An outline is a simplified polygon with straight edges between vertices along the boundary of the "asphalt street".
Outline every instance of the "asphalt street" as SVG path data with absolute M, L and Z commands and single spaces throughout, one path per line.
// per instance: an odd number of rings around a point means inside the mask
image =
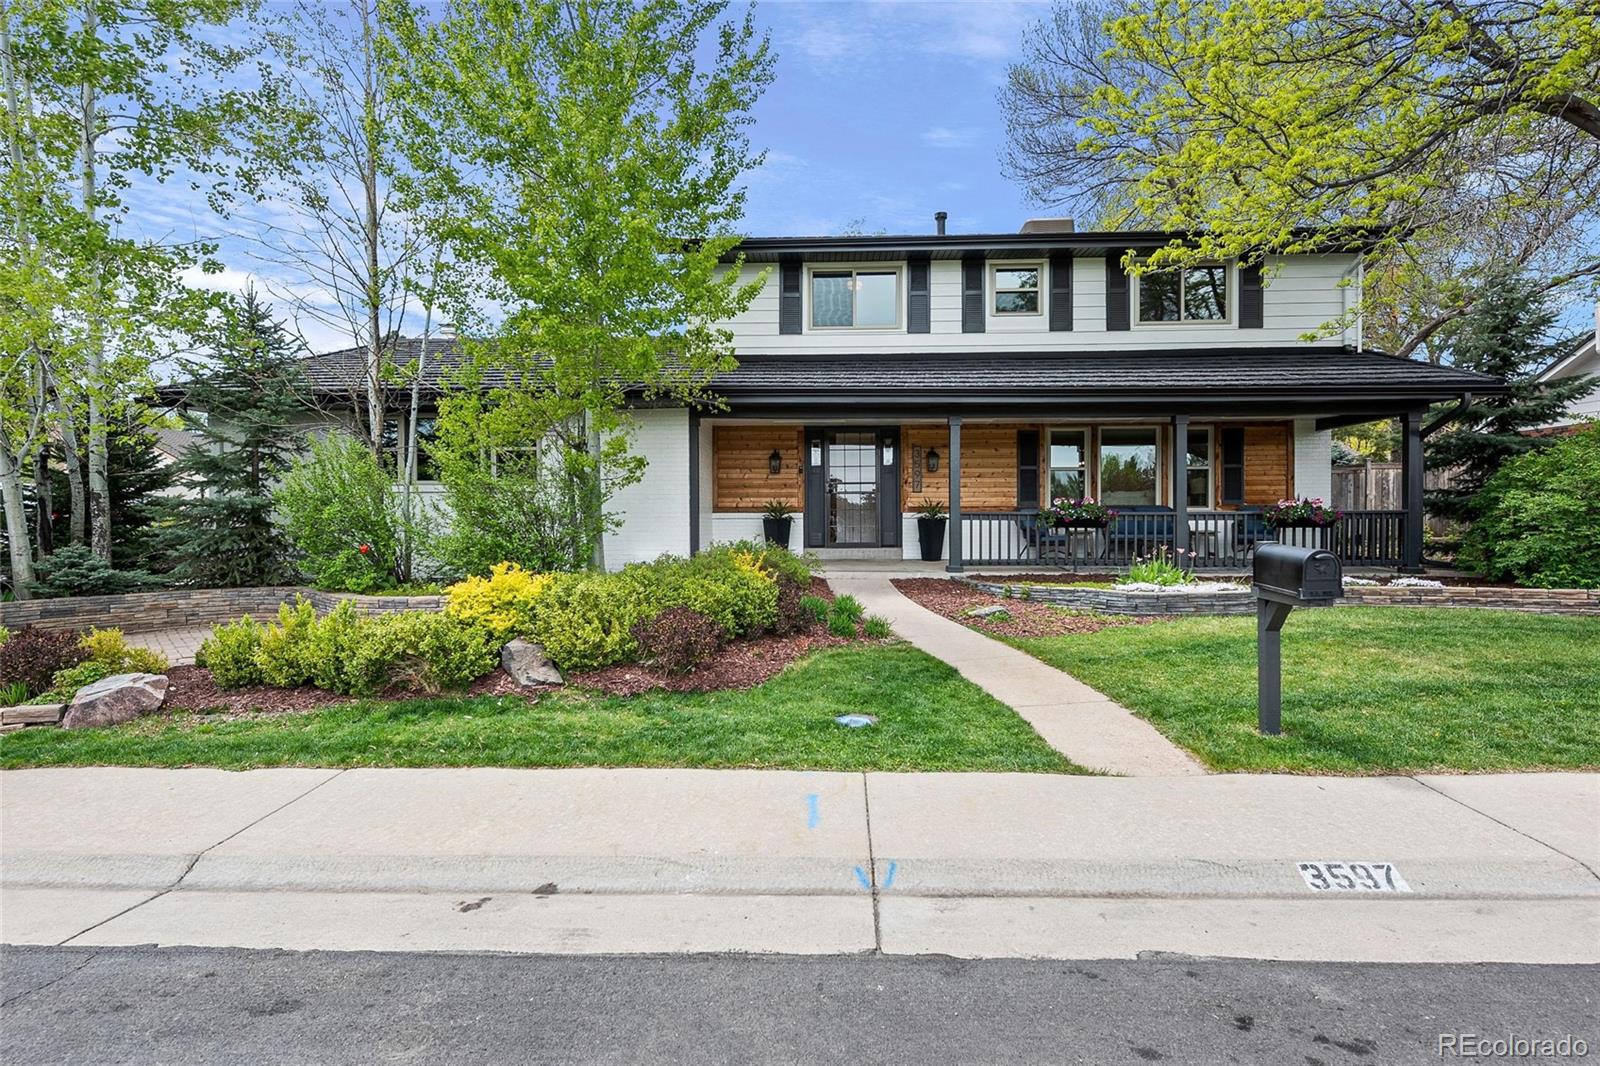
M 56 1063 L 814 1063 L 1228 1063 L 1317 1064 L 1437 1063 L 1440 1033 L 1470 1033 L 1482 1038 L 1580 1038 L 1600 1057 L 1600 968 L 1571 966 L 1294 963 L 1169 957 L 1088 963 L 877 956 L 536 956 L 250 951 L 235 949 L 14 947 L 0 952 L 0 1059 L 10 1066 Z

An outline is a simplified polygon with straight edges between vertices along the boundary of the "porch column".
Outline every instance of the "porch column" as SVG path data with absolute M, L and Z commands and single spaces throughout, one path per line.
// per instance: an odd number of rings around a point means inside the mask
M 948 450 L 949 508 L 948 533 L 948 553 L 947 572 L 960 573 L 963 569 L 962 525 L 960 495 L 961 459 L 961 417 L 952 415 L 948 420 L 949 433 Z
M 1173 535 L 1173 552 L 1188 551 L 1190 544 L 1190 535 L 1187 506 L 1187 466 L 1189 415 L 1174 415 L 1172 419 L 1172 458 L 1171 467 L 1172 505 L 1174 514 Z
M 1423 442 L 1421 433 L 1424 410 L 1407 411 L 1401 418 L 1402 438 L 1402 490 L 1404 513 L 1402 529 L 1402 550 L 1400 571 L 1408 573 L 1421 573 L 1424 520 L 1423 502 L 1424 490 L 1424 471 Z

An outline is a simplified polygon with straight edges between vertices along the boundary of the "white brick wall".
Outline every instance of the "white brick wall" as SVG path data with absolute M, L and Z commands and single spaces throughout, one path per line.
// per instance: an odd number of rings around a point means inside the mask
M 1294 484 L 1293 495 L 1299 497 L 1320 498 L 1331 503 L 1332 492 L 1331 483 L 1332 431 L 1316 430 L 1314 419 L 1296 419 L 1294 423 L 1293 453 L 1294 457 Z
M 610 497 L 606 508 L 623 519 L 619 528 L 605 537 L 606 566 L 616 570 L 629 563 L 651 560 L 664 553 L 688 555 L 690 543 L 688 411 L 683 409 L 639 410 L 634 415 L 636 430 L 631 446 L 633 452 L 648 459 L 648 466 L 641 480 L 619 490 Z

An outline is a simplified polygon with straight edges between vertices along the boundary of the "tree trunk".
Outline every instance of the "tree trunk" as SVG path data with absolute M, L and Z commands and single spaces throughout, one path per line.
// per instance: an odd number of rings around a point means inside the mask
M 103 380 L 103 337 L 101 321 L 104 292 L 98 273 L 92 271 L 88 337 L 86 345 L 87 411 L 88 430 L 87 443 L 89 542 L 93 554 L 109 562 L 111 553 L 111 525 L 108 471 L 108 445 L 106 420 L 99 388 Z M 82 209 L 91 231 L 95 225 L 97 191 L 94 153 L 98 119 L 97 97 L 94 85 L 86 80 L 80 87 L 81 159 L 81 187 Z M 84 3 L 84 35 L 93 39 L 97 30 L 97 18 L 94 0 Z
M 606 564 L 602 516 L 604 511 L 604 491 L 601 461 L 603 444 L 598 424 L 592 416 L 587 416 L 587 440 L 589 452 L 588 483 L 585 487 L 586 491 L 587 527 L 593 540 L 591 556 L 594 567 L 602 571 L 606 569 Z
M 26 600 L 31 598 L 31 585 L 35 577 L 28 535 L 21 467 L 14 460 L 9 438 L 0 441 L 0 495 L 3 505 L 11 572 L 13 579 L 15 599 Z
M 363 234 L 365 241 L 366 289 L 369 341 L 367 377 L 368 395 L 367 400 L 374 454 L 381 456 L 385 417 L 382 372 L 383 345 L 382 328 L 382 289 L 380 271 L 380 237 L 378 156 L 381 150 L 377 125 L 376 47 L 370 6 L 363 4 L 362 11 L 364 62 L 363 132 L 365 155 L 362 164 L 364 203 Z
M 62 393 L 60 381 L 50 372 L 49 382 L 57 412 L 57 423 L 61 436 L 63 464 L 65 468 L 68 482 L 69 526 L 70 543 L 81 544 L 86 543 L 87 519 L 87 501 L 81 448 L 75 425 L 70 414 L 70 409 Z

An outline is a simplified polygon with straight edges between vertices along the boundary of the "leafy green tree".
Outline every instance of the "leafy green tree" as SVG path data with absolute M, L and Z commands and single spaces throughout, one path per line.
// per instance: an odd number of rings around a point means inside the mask
M 1149 269 L 1212 258 L 1319 251 L 1342 247 L 1354 232 L 1370 243 L 1377 255 L 1367 274 L 1364 326 L 1368 339 L 1401 355 L 1439 356 L 1428 345 L 1436 333 L 1468 312 L 1481 281 L 1474 268 L 1503 264 L 1523 267 L 1557 289 L 1593 288 L 1600 262 L 1600 0 L 1553 4 L 1519 0 L 1417 4 L 1396 0 L 1104 0 L 1062 7 L 1029 38 L 1027 57 L 1011 70 L 1002 98 L 1011 132 L 1007 168 L 1045 202 L 1065 205 L 1107 227 L 1146 226 L 1196 233 L 1194 239 L 1150 256 Z
M 1593 378 L 1583 377 L 1540 384 L 1536 375 L 1554 360 L 1575 348 L 1582 338 L 1551 342 L 1560 313 L 1539 281 L 1500 270 L 1474 299 L 1470 313 L 1452 323 L 1441 338 L 1453 365 L 1503 378 L 1509 385 L 1508 393 L 1476 399 L 1449 429 L 1428 439 L 1426 461 L 1433 469 L 1454 471 L 1453 487 L 1428 494 L 1428 508 L 1436 515 L 1469 522 L 1478 510 L 1475 498 L 1491 476 L 1511 459 L 1550 443 L 1550 438 L 1527 434 L 1526 430 L 1561 419 L 1572 403 L 1595 386 Z
M 1553 441 L 1550 446 L 1513 458 L 1489 479 L 1479 497 L 1478 519 L 1467 533 L 1461 556 L 1462 564 L 1497 580 L 1515 580 L 1537 587 L 1600 588 L 1600 424 L 1591 424 L 1588 428 Z
M 606 499 L 639 471 L 625 459 L 630 395 L 682 402 L 704 396 L 711 376 L 732 366 L 731 335 L 714 325 L 746 308 L 760 288 L 719 261 L 736 245 L 745 197 L 738 182 L 759 160 L 747 137 L 751 107 L 771 77 L 772 59 L 751 18 L 724 24 L 725 3 L 681 0 L 454 0 L 433 24 L 419 10 L 394 0 L 383 6 L 392 26 L 394 77 L 403 90 L 410 168 L 448 193 L 456 207 L 435 225 L 459 271 L 482 282 L 476 295 L 504 308 L 504 317 L 465 346 L 470 357 L 503 377 L 531 436 L 561 451 L 557 465 L 581 478 L 583 517 L 595 564 L 602 565 Z M 473 307 L 460 306 L 453 318 L 471 323 Z
M 197 439 L 175 465 L 182 494 L 168 498 L 163 509 L 165 524 L 161 546 L 171 565 L 173 579 L 194 587 L 234 587 L 280 583 L 293 573 L 287 562 L 288 545 L 273 516 L 272 489 L 288 468 L 300 439 L 294 428 L 309 406 L 297 354 L 298 344 L 253 291 L 248 291 L 218 336 L 212 361 L 186 364 L 188 378 L 180 404 L 183 424 Z

